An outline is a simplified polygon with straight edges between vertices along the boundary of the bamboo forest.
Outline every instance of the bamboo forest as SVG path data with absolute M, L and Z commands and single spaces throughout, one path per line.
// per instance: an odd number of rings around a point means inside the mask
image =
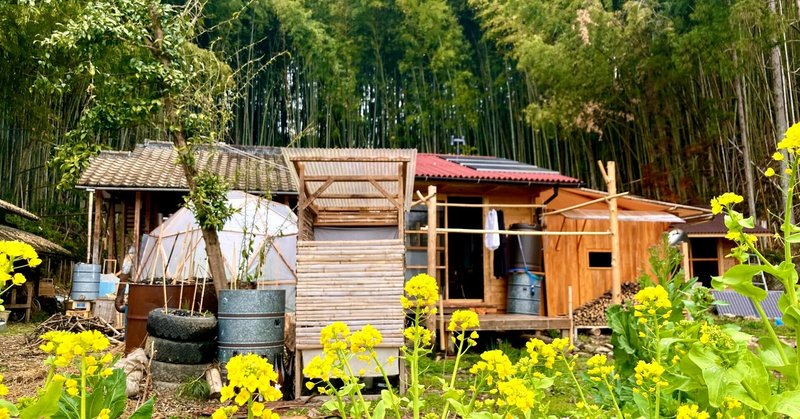
M 649 198 L 688 204 L 704 204 L 719 190 L 737 191 L 748 197 L 750 211 L 762 218 L 768 213 L 764 203 L 778 199 L 779 187 L 761 176 L 786 128 L 797 121 L 798 2 L 773 0 L 594 0 L 325 0 L 210 0 L 194 5 L 190 43 L 216 58 L 233 80 L 226 92 L 229 111 L 222 140 L 234 144 L 333 148 L 356 147 L 415 148 L 422 152 L 451 153 L 450 138 L 464 138 L 466 153 L 504 157 L 552 169 L 583 180 L 589 188 L 603 186 L 595 161 L 617 161 L 621 189 Z M 167 136 L 158 124 L 140 117 L 154 105 L 130 102 L 130 115 L 92 109 L 92 103 L 109 96 L 126 94 L 109 74 L 128 72 L 136 54 L 117 48 L 86 47 L 80 54 L 45 47 L 69 20 L 86 13 L 92 2 L 84 0 L 5 0 L 0 5 L 0 182 L 3 198 L 43 215 L 45 234 L 64 240 L 81 228 L 85 197 L 68 187 L 86 158 L 101 149 L 131 150 L 135 143 Z M 82 120 L 94 126 L 90 131 L 73 132 Z

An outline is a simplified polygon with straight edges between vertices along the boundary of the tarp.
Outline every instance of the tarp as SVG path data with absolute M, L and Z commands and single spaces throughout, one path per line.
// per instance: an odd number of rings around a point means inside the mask
M 297 217 L 288 206 L 239 191 L 232 191 L 227 194 L 228 204 L 236 211 L 218 232 L 221 248 L 225 262 L 226 275 L 229 280 L 249 278 L 260 281 L 295 281 L 297 224 Z M 191 278 L 207 278 L 211 277 L 201 230 L 192 212 L 186 208 L 182 208 L 144 238 L 141 247 L 141 262 L 136 272 L 136 278 L 143 281 L 153 278 L 186 279 Z

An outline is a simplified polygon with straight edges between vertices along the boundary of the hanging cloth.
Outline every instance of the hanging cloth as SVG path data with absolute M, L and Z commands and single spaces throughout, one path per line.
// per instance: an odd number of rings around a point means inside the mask
M 487 249 L 493 251 L 499 247 L 500 243 L 499 233 L 487 233 L 484 238 L 484 242 Z M 498 230 L 498 223 L 497 212 L 492 208 L 487 214 L 485 224 L 485 230 Z
M 507 271 L 507 235 L 500 235 L 499 247 L 494 251 L 493 276 L 500 278 L 505 276 Z M 504 215 L 502 210 L 497 210 L 498 230 L 505 230 Z

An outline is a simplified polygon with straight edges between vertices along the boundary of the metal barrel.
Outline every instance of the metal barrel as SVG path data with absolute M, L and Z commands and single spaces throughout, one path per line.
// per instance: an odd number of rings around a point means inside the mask
M 510 235 L 508 238 L 510 257 L 510 268 L 523 270 L 527 267 L 528 271 L 543 272 L 543 243 L 542 236 L 528 235 L 520 235 L 516 236 Z M 517 223 L 510 226 L 510 231 L 541 231 L 541 226 L 522 223 Z
M 79 263 L 75 265 L 73 272 L 71 293 L 70 298 L 76 301 L 92 301 L 97 299 L 99 290 L 100 273 L 101 269 L 100 265 L 94 264 L 89 264 Z
M 218 356 L 220 363 L 227 363 L 234 355 L 252 353 L 264 356 L 271 362 L 279 354 L 283 354 L 284 338 L 285 291 L 273 289 L 258 289 L 254 290 L 222 290 L 219 294 L 218 323 Z
M 523 270 L 512 270 L 509 272 L 508 287 L 508 291 L 507 312 L 517 314 L 529 314 L 536 315 L 540 314 L 541 287 L 542 277 L 537 275 L 531 274 L 533 278 Z

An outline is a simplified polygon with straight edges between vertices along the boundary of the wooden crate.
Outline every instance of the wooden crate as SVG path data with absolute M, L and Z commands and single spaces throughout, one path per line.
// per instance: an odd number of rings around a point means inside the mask
M 89 301 L 77 301 L 71 300 L 67 302 L 67 310 L 72 311 L 87 311 L 92 312 L 93 302 Z
M 44 278 L 39 281 L 38 295 L 42 297 L 56 297 L 55 290 L 53 279 Z
M 71 316 L 85 318 L 91 318 L 93 313 L 89 310 L 67 310 L 65 314 L 68 316 Z
M 122 314 L 116 311 L 115 304 L 115 300 L 110 298 L 99 298 L 95 301 L 93 313 L 95 317 L 101 318 L 106 321 L 114 327 L 118 329 L 122 328 L 124 324 L 124 318 Z

